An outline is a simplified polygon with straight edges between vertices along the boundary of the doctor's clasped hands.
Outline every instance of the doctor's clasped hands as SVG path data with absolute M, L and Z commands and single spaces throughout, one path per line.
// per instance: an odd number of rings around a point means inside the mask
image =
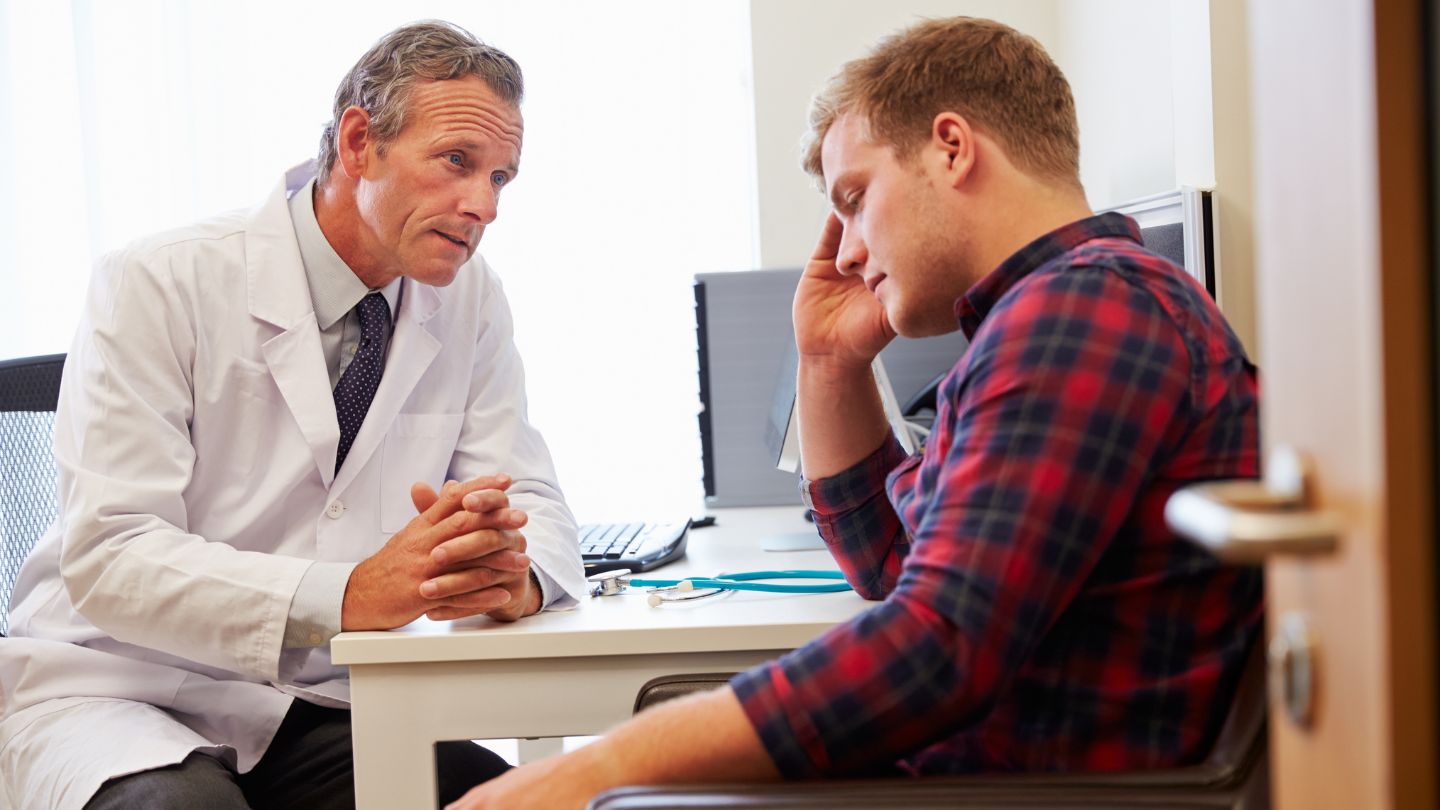
M 380 549 L 356 567 L 346 588 L 342 610 L 343 630 L 389 629 L 402 626 L 423 615 L 438 621 L 483 614 L 509 622 L 539 610 L 540 594 L 530 579 L 525 537 L 519 530 L 529 519 L 524 511 L 511 507 L 506 491 L 512 482 L 508 475 L 482 476 L 464 483 L 448 481 L 438 494 L 425 483 L 415 483 L 410 494 L 419 514 Z

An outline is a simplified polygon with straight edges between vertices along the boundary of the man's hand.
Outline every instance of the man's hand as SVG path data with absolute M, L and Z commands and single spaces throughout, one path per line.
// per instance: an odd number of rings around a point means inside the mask
M 881 446 L 890 431 L 870 366 L 875 357 L 895 336 L 884 307 L 859 276 L 842 274 L 836 262 L 843 234 L 842 223 L 833 212 L 828 218 L 814 254 L 804 269 L 794 300 L 793 314 L 798 353 L 797 388 L 801 466 L 804 477 L 814 480 L 845 470 Z
M 483 613 L 508 621 L 538 609 L 539 596 L 531 591 L 524 537 L 518 530 L 528 519 L 523 511 L 510 508 L 506 491 L 512 481 L 506 475 L 480 477 L 464 484 L 449 481 L 438 494 L 421 482 L 412 487 L 412 499 L 419 513 L 379 551 L 356 566 L 347 585 L 342 606 L 342 630 L 388 629 L 405 625 L 422 615 L 437 619 L 450 619 Z
M 882 304 L 866 286 L 861 276 L 843 275 L 837 267 L 836 261 L 844 226 L 833 212 L 827 220 L 814 253 L 802 273 L 793 304 L 793 317 L 798 351 L 801 357 L 847 369 L 866 367 L 895 336 Z
M 668 702 L 645 711 L 616 728 L 600 740 L 571 753 L 548 758 L 509 771 L 469 791 L 465 796 L 448 806 L 446 810 L 581 810 L 596 794 L 619 785 L 775 780 L 780 775 L 731 689 L 724 688 Z

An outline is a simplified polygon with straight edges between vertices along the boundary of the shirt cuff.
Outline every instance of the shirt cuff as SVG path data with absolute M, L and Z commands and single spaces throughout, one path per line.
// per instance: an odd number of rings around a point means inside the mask
M 311 648 L 327 644 L 333 636 L 340 632 L 345 588 L 357 563 L 313 562 L 303 576 L 291 603 L 283 641 L 283 648 Z
M 568 603 L 556 605 L 552 604 L 569 596 L 550 575 L 537 565 L 532 565 L 530 569 L 540 587 L 541 593 L 541 603 L 540 610 L 545 610 L 553 606 L 557 608 L 572 606 Z
M 807 507 L 819 517 L 828 516 L 850 511 L 884 494 L 887 476 L 909 457 L 892 432 L 878 449 L 851 467 L 831 476 L 812 480 L 801 478 L 802 497 Z

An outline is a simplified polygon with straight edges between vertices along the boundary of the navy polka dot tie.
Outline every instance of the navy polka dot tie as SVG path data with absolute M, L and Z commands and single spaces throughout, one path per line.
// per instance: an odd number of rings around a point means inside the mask
M 357 351 L 334 390 L 334 400 L 341 434 L 335 468 L 337 474 L 344 461 L 363 422 L 381 378 L 384 347 L 390 319 L 389 305 L 382 294 L 374 292 L 365 296 L 355 308 L 359 318 L 361 337 Z

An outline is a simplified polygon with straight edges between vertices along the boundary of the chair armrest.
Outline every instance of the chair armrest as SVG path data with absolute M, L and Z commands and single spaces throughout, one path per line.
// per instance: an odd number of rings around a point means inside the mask
M 632 713 L 638 713 L 657 704 L 696 693 L 708 691 L 725 686 L 735 673 L 695 673 L 691 674 L 663 676 L 652 679 L 642 686 L 637 695 Z

